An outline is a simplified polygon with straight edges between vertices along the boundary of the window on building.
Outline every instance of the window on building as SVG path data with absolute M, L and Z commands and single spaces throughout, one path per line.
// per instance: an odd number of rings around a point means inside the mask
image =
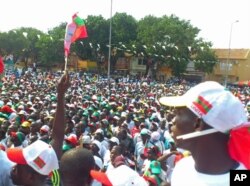
M 143 64 L 143 60 L 144 59 L 140 58 L 138 60 L 138 65 L 142 65 Z
M 142 58 L 139 58 L 138 61 L 138 65 L 146 65 L 146 61 L 147 63 L 146 59 Z

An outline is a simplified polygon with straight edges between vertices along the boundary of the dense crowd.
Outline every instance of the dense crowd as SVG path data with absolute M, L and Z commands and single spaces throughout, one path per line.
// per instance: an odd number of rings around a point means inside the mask
M 175 139 L 171 135 L 171 131 L 176 115 L 174 107 L 162 105 L 158 99 L 164 96 L 181 96 L 198 83 L 176 78 L 172 78 L 163 83 L 153 81 L 148 78 L 118 78 L 109 82 L 106 78 L 90 73 L 70 73 L 66 75 L 61 72 L 30 72 L 18 75 L 9 73 L 2 79 L 0 99 L 0 133 L 1 161 L 0 174 L 0 185 L 63 185 L 85 185 L 126 185 L 166 185 L 171 182 L 171 178 L 174 167 L 182 159 L 192 154 L 189 150 L 176 146 Z M 249 87 L 230 86 L 226 88 L 240 99 L 247 116 L 250 109 L 250 91 Z M 35 178 L 22 175 L 20 169 L 11 169 L 13 162 L 20 164 L 27 164 L 44 177 Z M 44 162 L 39 159 L 29 161 L 33 154 L 35 149 L 49 158 Z M 23 149 L 23 156 L 21 161 L 13 149 Z M 46 161 L 51 162 L 51 156 L 54 163 L 47 168 Z M 51 153 L 51 146 L 55 150 Z M 35 182 L 36 178 L 41 181 Z M 34 162 L 38 164 L 33 166 Z M 88 168 L 92 170 L 87 172 Z M 60 164 L 55 161 L 59 160 Z

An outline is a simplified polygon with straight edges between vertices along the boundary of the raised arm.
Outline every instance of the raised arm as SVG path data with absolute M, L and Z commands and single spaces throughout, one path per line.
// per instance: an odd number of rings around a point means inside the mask
M 67 90 L 70 86 L 70 81 L 68 73 L 66 72 L 61 78 L 58 84 L 57 89 L 57 107 L 54 121 L 53 126 L 52 135 L 52 139 L 51 144 L 57 154 L 59 161 L 62 155 L 62 147 L 64 138 L 65 122 L 65 94 Z

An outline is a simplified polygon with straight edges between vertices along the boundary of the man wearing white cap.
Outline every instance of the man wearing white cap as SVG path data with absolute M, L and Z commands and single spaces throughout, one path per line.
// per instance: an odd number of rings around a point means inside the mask
M 58 169 L 59 167 L 58 160 L 56 154 L 54 150 L 51 146 L 44 142 L 40 140 L 38 140 L 35 142 L 23 149 L 21 148 L 11 148 L 7 150 L 7 155 L 10 160 L 16 164 L 13 168 L 11 172 L 11 178 L 14 184 L 19 185 L 29 185 L 34 186 L 45 185 L 46 179 L 52 172 L 53 171 Z
M 183 96 L 173 97 L 163 97 L 159 99 L 160 103 L 163 105 L 174 107 L 176 108 L 176 114 L 175 121 L 171 130 L 177 146 L 188 150 L 191 152 L 192 156 L 184 158 L 177 163 L 172 175 L 171 186 L 180 186 L 184 185 L 189 186 L 229 186 L 229 172 L 233 169 L 250 169 L 250 159 L 249 161 L 250 148 L 245 146 L 250 145 L 250 135 L 248 131 L 249 124 L 242 104 L 230 91 L 226 90 L 223 86 L 216 82 L 208 81 L 197 85 L 186 92 Z

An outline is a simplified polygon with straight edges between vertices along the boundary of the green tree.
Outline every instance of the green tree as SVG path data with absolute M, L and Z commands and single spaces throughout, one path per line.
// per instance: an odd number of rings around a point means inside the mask
M 171 68 L 174 75 L 179 76 L 185 72 L 188 61 L 195 61 L 195 68 L 208 73 L 212 71 L 216 60 L 216 56 L 211 50 L 211 43 L 202 41 L 204 40 L 198 37 L 199 29 L 191 25 L 189 21 L 183 20 L 173 15 L 169 16 L 156 17 L 151 15 L 145 17 L 138 21 L 131 16 L 124 13 L 116 13 L 112 18 L 112 47 L 111 64 L 113 70 L 118 58 L 124 56 L 124 51 L 139 57 L 143 57 L 145 61 L 153 61 L 167 66 Z M 64 63 L 64 42 L 66 23 L 61 23 L 60 25 L 52 28 L 47 34 L 33 28 L 23 28 L 12 30 L 8 32 L 0 33 L 0 47 L 4 54 L 8 54 L 12 53 L 16 59 L 21 58 L 36 61 L 45 66 L 51 66 Z M 109 19 L 105 19 L 101 15 L 97 16 L 87 16 L 86 23 L 88 34 L 88 38 L 77 41 L 71 45 L 71 53 L 76 53 L 78 57 L 85 59 L 98 60 L 98 55 L 101 54 L 108 58 L 109 29 L 110 23 Z M 152 70 L 153 66 L 148 64 L 147 68 Z
M 116 62 L 119 57 L 123 57 L 125 52 L 129 50 L 128 46 L 130 46 L 136 40 L 137 34 L 137 22 L 135 18 L 130 15 L 128 15 L 125 13 L 116 13 L 112 18 L 111 22 L 112 26 L 112 52 L 113 50 L 111 57 L 111 73 L 113 73 L 115 69 Z M 110 22 L 110 20 L 107 21 Z
M 203 72 L 208 73 L 212 73 L 213 70 L 215 65 L 217 62 L 217 58 L 214 51 L 210 49 L 211 44 L 209 43 L 203 43 L 208 45 L 203 45 L 200 50 L 198 50 L 195 57 L 194 58 L 195 69 L 196 69 Z
M 89 58 L 95 61 L 98 53 L 106 54 L 106 57 L 108 52 L 108 47 L 107 47 L 109 39 L 109 22 L 106 20 L 100 15 L 98 16 L 88 16 L 86 20 L 87 22 L 88 37 L 87 39 L 82 41 L 83 45 L 88 47 L 82 47 L 82 49 L 87 49 L 87 53 L 85 54 L 86 56 L 91 55 Z
M 172 69 L 174 75 L 179 76 L 185 71 L 188 63 L 193 56 L 198 57 L 202 57 L 200 54 L 198 55 L 195 53 L 199 51 L 195 49 L 201 46 L 210 47 L 209 43 L 205 43 L 202 39 L 198 38 L 199 30 L 198 28 L 192 26 L 189 21 L 181 20 L 177 17 L 173 15 L 169 16 L 165 16 L 158 18 L 150 15 L 145 17 L 138 22 L 137 40 L 145 46 L 144 49 L 146 59 L 147 58 L 153 58 L 164 63 Z M 194 47 L 192 53 L 189 49 Z M 137 53 L 141 53 L 140 51 Z
M 45 66 L 50 67 L 56 64 L 60 64 L 63 65 L 64 63 L 64 41 L 65 33 L 66 23 L 61 23 L 60 25 L 48 31 L 48 34 L 43 34 L 40 38 L 36 45 L 39 49 L 39 61 L 42 66 Z
M 38 50 L 36 46 L 36 42 L 39 40 L 39 36 L 44 33 L 36 29 L 32 28 L 26 28 L 22 27 L 22 28 L 11 30 L 9 32 L 3 33 L 0 34 L 0 42 L 2 46 L 0 46 L 0 47 L 4 49 L 6 55 L 7 54 L 14 54 L 14 58 L 15 62 L 18 59 L 22 60 L 22 61 L 26 62 L 26 66 L 27 64 L 27 60 L 30 59 L 33 61 L 36 61 L 38 56 Z

